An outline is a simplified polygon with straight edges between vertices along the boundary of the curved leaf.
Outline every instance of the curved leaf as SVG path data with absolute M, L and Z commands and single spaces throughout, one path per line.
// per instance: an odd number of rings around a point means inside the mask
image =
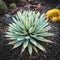
M 21 49 L 21 54 L 22 54 L 28 45 L 29 40 L 25 40 L 23 44 L 22 51 Z
M 33 39 L 31 37 L 30 42 L 40 49 L 44 52 L 46 52 L 46 50 L 43 46 L 38 43 Z
M 30 55 L 32 54 L 32 45 L 30 43 L 28 46 L 28 50 Z
M 18 43 L 17 41 L 12 49 L 14 49 L 20 46 L 21 44 L 22 46 L 23 41 L 18 41 Z
M 45 38 L 38 36 L 30 35 L 37 40 L 48 43 L 53 43 L 53 41 L 45 39 Z

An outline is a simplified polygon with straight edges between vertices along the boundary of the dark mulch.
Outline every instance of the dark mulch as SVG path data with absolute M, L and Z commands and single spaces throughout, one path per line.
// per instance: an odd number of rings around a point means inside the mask
M 4 36 L 4 31 L 6 30 L 6 26 L 7 26 L 4 21 L 4 17 L 3 19 L 4 16 L 1 17 L 0 18 L 0 60 L 60 60 L 60 23 L 59 22 L 53 23 L 49 21 L 49 25 L 50 24 L 52 28 L 49 32 L 55 33 L 54 34 L 54 36 L 52 37 L 48 37 L 48 39 L 50 39 L 54 41 L 56 43 L 54 44 L 48 44 L 47 48 L 46 48 L 48 52 L 47 54 L 44 53 L 40 51 L 39 54 L 38 56 L 36 53 L 35 54 L 34 52 L 32 56 L 28 56 L 30 55 L 26 52 L 23 53 L 23 55 L 18 54 L 20 53 L 20 49 L 19 48 L 12 50 L 11 51 L 12 45 L 9 45 L 7 44 L 9 41 L 8 42 Z M 44 13 L 44 8 L 43 11 Z M 46 8 L 46 7 L 45 6 L 45 8 Z M 46 12 L 46 9 L 45 10 Z

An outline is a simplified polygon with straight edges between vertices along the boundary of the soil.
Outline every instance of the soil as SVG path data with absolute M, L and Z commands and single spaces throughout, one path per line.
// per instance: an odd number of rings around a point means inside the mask
M 33 55 L 32 56 L 29 56 L 29 54 L 26 51 L 23 53 L 23 55 L 20 55 L 20 48 L 14 49 L 14 50 L 11 50 L 11 49 L 13 46 L 12 45 L 8 45 L 8 43 L 9 41 L 4 37 L 4 33 L 6 31 L 6 28 L 7 28 L 7 24 L 5 23 L 5 19 L 4 16 L 0 16 L 0 60 L 60 60 L 60 22 L 53 23 L 51 21 L 49 21 L 50 26 L 51 25 L 52 29 L 49 32 L 52 32 L 54 35 L 53 37 L 48 37 L 48 39 L 50 39 L 55 42 L 54 44 L 48 44 L 47 48 L 46 48 L 48 53 L 45 54 L 45 53 L 43 53 L 43 52 L 39 51 L 39 54 L 33 53 Z M 47 6 L 44 6 L 45 8 L 43 8 L 42 12 L 46 12 L 48 10 L 46 7 L 47 7 Z M 52 7 L 51 5 L 50 7 Z M 44 10 L 45 9 L 45 11 Z M 54 5 L 55 6 L 55 5 Z M 48 6 L 49 7 L 49 6 Z M 46 8 L 46 9 L 45 8 Z M 50 8 L 51 9 L 51 8 Z M 47 9 L 47 10 L 46 10 Z

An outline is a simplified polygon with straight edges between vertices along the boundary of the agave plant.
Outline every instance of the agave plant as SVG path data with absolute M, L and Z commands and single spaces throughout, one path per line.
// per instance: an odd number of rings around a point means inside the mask
M 19 47 L 20 45 L 21 49 L 21 53 L 23 53 L 25 50 L 27 48 L 30 55 L 32 54 L 33 50 L 37 53 L 38 53 L 38 49 L 42 50 L 43 52 L 47 52 L 46 51 L 45 47 L 41 44 L 41 42 L 48 43 L 54 43 L 52 41 L 44 38 L 45 37 L 54 35 L 52 33 L 48 33 L 48 30 L 52 29 L 51 28 L 48 23 L 47 21 L 49 21 L 45 19 L 45 14 L 44 13 L 42 14 L 38 13 L 40 12 L 36 13 L 33 11 L 23 11 L 23 13 L 20 12 L 20 11 L 16 13 L 18 14 L 14 17 L 12 17 L 13 22 L 10 24 L 9 24 L 8 28 L 8 32 L 5 33 L 7 33 L 6 36 L 7 37 L 11 40 L 9 43 L 9 44 L 13 44 L 14 45 L 13 49 Z

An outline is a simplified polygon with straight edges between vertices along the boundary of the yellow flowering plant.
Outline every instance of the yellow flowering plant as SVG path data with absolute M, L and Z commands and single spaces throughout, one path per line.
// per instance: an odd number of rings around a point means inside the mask
M 47 11 L 46 15 L 46 19 L 51 20 L 53 22 L 55 22 L 60 21 L 60 10 L 56 8 L 54 9 L 50 9 L 52 10 Z

